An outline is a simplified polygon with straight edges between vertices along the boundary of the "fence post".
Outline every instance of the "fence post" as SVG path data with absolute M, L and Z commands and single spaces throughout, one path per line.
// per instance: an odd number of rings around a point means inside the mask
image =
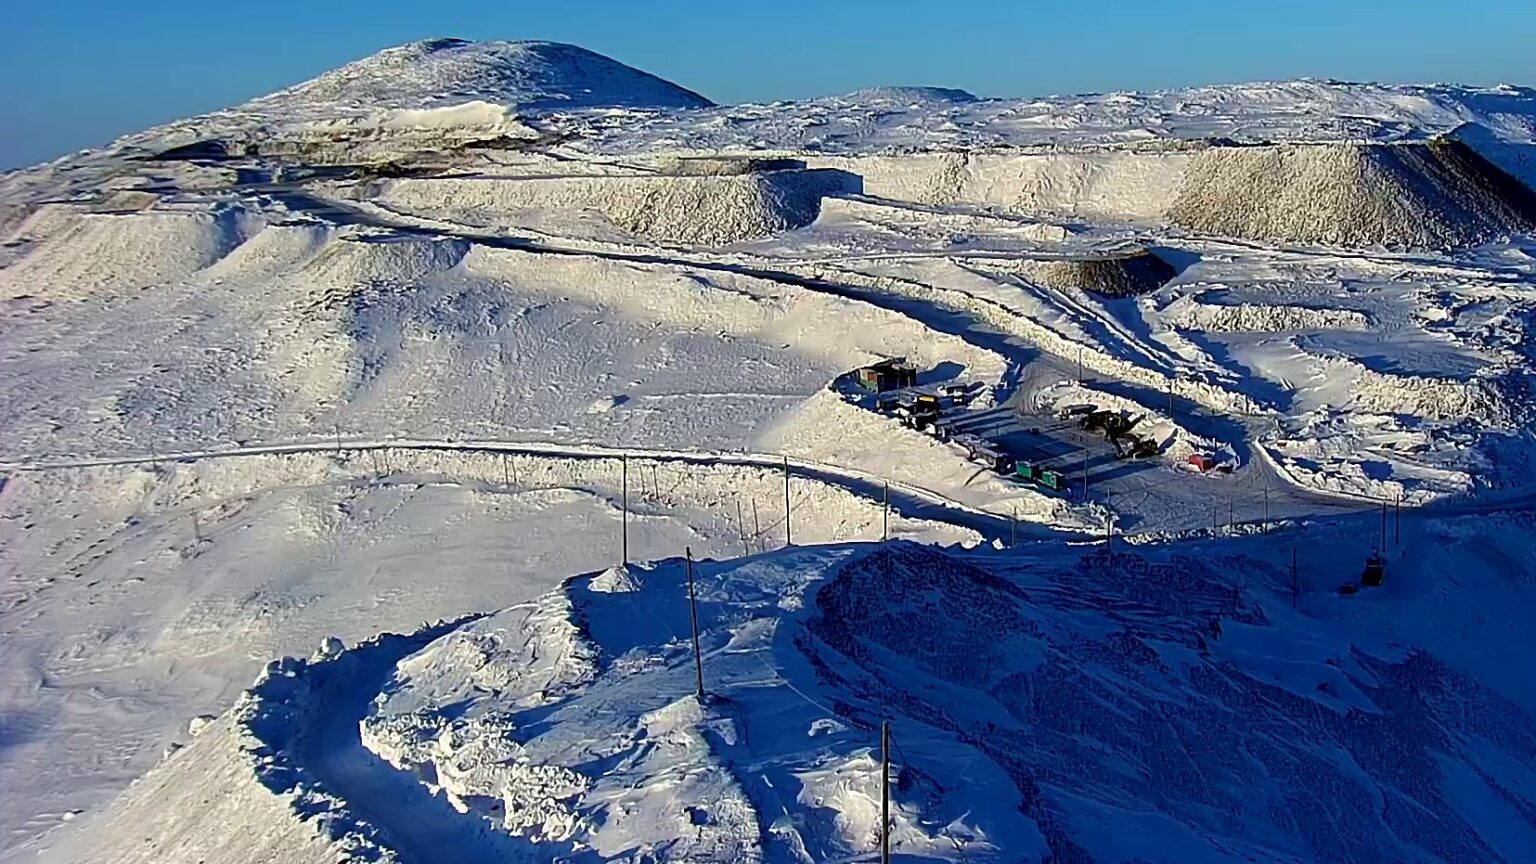
M 693 561 L 690 547 L 685 547 L 687 584 L 693 648 L 696 670 L 696 695 L 700 703 L 704 703 L 705 695 L 702 673 L 702 664 L 696 606 L 696 599 L 693 575 Z

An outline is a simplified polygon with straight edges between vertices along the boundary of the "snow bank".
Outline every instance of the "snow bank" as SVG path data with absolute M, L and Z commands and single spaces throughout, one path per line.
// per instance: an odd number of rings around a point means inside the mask
M 1466 245 L 1495 237 L 1531 231 L 1536 225 L 1536 195 L 1460 142 L 1446 141 L 1424 144 L 1376 145 L 1344 144 L 1205 149 L 1191 163 L 1186 181 L 1167 213 L 1170 223 L 1193 231 L 1273 242 L 1418 249 Z
M 1177 300 L 1164 311 L 1165 321 L 1174 328 L 1210 332 L 1288 333 L 1311 330 L 1335 330 L 1364 331 L 1369 329 L 1371 319 L 1364 313 L 1353 310 L 1302 306 L 1246 303 L 1230 304 L 1205 303 L 1192 296 Z
M 1501 388 L 1495 380 L 1479 377 L 1463 380 L 1376 371 L 1354 359 L 1340 356 L 1309 354 L 1324 369 L 1327 378 L 1334 381 L 1352 378 L 1353 383 L 1349 390 L 1349 404 L 1355 410 L 1370 414 L 1386 413 L 1446 421 L 1470 420 L 1484 426 L 1507 426 L 1513 418 L 1511 406 L 1507 404 Z
M 1374 502 L 1398 502 L 1411 506 L 1423 506 L 1445 498 L 1466 495 L 1495 476 L 1498 468 L 1480 454 L 1466 452 L 1467 437 L 1390 415 L 1319 411 L 1302 415 L 1279 432 L 1260 441 L 1259 451 L 1291 483 L 1332 495 L 1362 499 Z
M 714 176 L 593 176 L 546 178 L 517 178 L 495 177 L 390 180 L 379 192 L 377 200 L 417 215 L 448 219 L 465 212 L 492 218 L 531 208 L 596 210 L 624 231 L 658 241 L 719 245 L 809 225 L 817 217 L 822 197 L 855 190 L 848 176 L 835 171 L 785 170 Z
M 298 276 L 321 290 L 331 287 L 356 286 L 373 283 L 410 284 L 432 274 L 444 272 L 458 265 L 470 248 L 468 241 L 424 235 L 363 233 L 336 236 L 307 261 Z
M 291 269 L 301 266 L 323 250 L 333 235 L 334 228 L 319 224 L 269 224 L 207 269 L 207 275 L 212 278 L 242 279 L 286 276 Z
M 1014 213 L 1150 221 L 1158 221 L 1178 191 L 1192 154 L 1178 150 L 1146 152 L 1107 150 L 1102 151 L 1025 153 L 985 152 L 927 153 L 897 156 L 806 157 L 809 165 L 838 168 L 862 177 L 865 194 L 928 205 L 964 204 L 994 206 Z
M 0 291 L 9 296 L 35 295 L 52 299 L 79 300 L 100 292 L 149 287 L 185 278 L 218 261 L 260 228 L 261 219 L 241 208 L 225 208 L 214 212 L 187 210 L 157 209 L 128 214 L 82 213 L 70 218 L 57 211 L 42 211 L 34 228 L 43 231 L 45 238 L 14 265 L 0 272 Z M 73 222 L 67 229 L 45 223 L 63 217 Z

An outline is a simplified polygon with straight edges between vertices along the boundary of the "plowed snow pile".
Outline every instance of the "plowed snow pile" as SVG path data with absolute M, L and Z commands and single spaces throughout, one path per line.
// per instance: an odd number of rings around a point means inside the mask
M 1501 236 L 1527 232 L 1536 227 L 1536 195 L 1460 142 L 1440 141 L 1427 144 L 1377 145 L 1330 144 L 1239 148 L 1218 147 L 1202 151 L 1190 165 L 1181 191 L 1167 213 L 1171 223 L 1193 231 L 1274 242 L 1313 243 L 1337 246 L 1424 249 L 1466 245 Z

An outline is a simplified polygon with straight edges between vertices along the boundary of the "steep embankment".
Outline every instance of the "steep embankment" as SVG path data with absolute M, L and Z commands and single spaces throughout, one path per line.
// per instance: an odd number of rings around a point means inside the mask
M 817 217 L 822 196 L 858 190 L 855 178 L 841 172 L 821 170 L 782 170 L 739 174 L 546 177 L 538 178 L 489 177 L 397 180 L 384 185 L 376 199 L 405 213 L 453 220 L 500 221 L 528 210 L 596 211 L 623 231 L 657 241 L 718 245 L 809 225 Z
M 1179 195 L 1166 213 L 1170 223 L 1193 231 L 1265 241 L 1311 243 L 1350 247 L 1431 248 L 1465 245 L 1536 228 L 1536 194 L 1465 145 L 1454 140 L 1386 146 L 1342 144 L 1207 149 L 1192 161 Z
M 1460 140 L 1393 144 L 1333 143 L 1227 146 L 1195 144 L 1075 151 L 944 153 L 811 159 L 861 176 L 866 194 L 930 205 L 963 204 L 996 207 L 1023 214 L 1167 224 L 1195 232 L 1269 242 L 1422 249 L 1464 245 L 1536 229 L 1536 193 Z

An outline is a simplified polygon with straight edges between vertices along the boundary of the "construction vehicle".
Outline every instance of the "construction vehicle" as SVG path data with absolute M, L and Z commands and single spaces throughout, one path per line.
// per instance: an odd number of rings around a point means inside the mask
M 940 400 L 936 395 L 925 393 L 900 397 L 894 412 L 902 420 L 903 424 L 921 431 L 938 420 L 942 412 Z

